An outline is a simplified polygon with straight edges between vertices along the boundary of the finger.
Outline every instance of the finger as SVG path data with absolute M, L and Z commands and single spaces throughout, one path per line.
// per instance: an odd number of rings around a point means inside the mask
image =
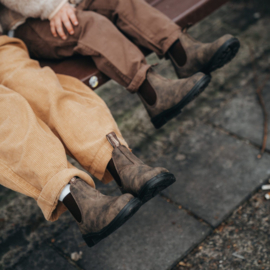
M 77 17 L 73 9 L 69 9 L 68 11 L 68 15 L 70 19 L 74 26 L 78 25 L 79 24 L 77 18 Z
M 74 30 L 72 25 L 67 14 L 63 14 L 62 17 L 62 21 L 66 28 L 70 35 L 71 33 L 71 35 L 74 34 Z
M 64 40 L 67 38 L 64 32 L 62 22 L 60 18 L 57 18 L 55 23 L 56 27 L 56 29 L 60 37 Z
M 50 23 L 50 27 L 52 35 L 55 37 L 57 37 L 57 34 L 54 21 L 51 21 Z

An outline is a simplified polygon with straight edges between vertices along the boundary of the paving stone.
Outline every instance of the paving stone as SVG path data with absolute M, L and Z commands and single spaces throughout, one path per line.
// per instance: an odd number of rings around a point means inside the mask
M 65 234 L 58 237 L 55 242 L 56 246 L 60 248 L 67 254 L 83 251 L 83 258 L 76 263 L 84 269 L 107 270 L 113 269 L 124 270 L 138 270 L 145 269 L 152 270 L 167 269 L 181 258 L 185 254 L 204 239 L 210 231 L 209 227 L 198 221 L 188 214 L 183 210 L 179 210 L 177 206 L 171 204 L 162 198 L 158 196 L 146 204 L 122 227 L 108 237 L 92 248 L 88 248 L 84 243 L 77 226 L 71 227 Z
M 249 140 L 254 143 L 258 145 L 262 145 L 263 133 L 263 115 L 262 110 L 255 93 L 256 89 L 253 82 L 243 87 L 243 91 L 236 97 L 221 109 L 215 116 L 211 118 L 211 122 L 231 132 Z M 270 80 L 263 90 L 263 96 L 268 115 L 270 115 Z M 270 152 L 270 139 L 268 139 L 267 144 L 267 148 Z M 268 134 L 270 131 L 270 117 L 268 120 Z M 264 80 L 260 80 L 261 83 Z
M 52 238 L 56 235 L 68 228 L 69 224 L 74 221 L 69 213 L 63 214 L 57 222 L 49 222 L 45 220 L 42 213 L 34 199 L 25 196 L 21 194 L 17 193 L 17 197 L 0 208 L 0 267 L 9 268 L 18 263 L 22 259 L 31 254 L 31 251 L 39 247 L 44 241 Z
M 14 268 L 11 269 L 15 270 L 68 270 L 72 270 L 77 269 L 65 259 L 62 257 L 46 244 L 43 244 L 39 249 L 35 251 L 27 258 L 19 265 Z
M 168 153 L 158 160 L 155 165 L 161 166 L 165 167 L 175 174 L 177 182 L 162 193 L 174 201 L 190 210 L 213 226 L 217 226 L 221 222 L 245 199 L 270 175 L 270 155 L 266 154 L 263 159 L 259 160 L 256 157 L 258 150 L 252 146 L 246 143 L 217 130 L 209 126 L 201 124 L 184 140 L 179 138 L 180 146 L 176 144 L 172 151 Z

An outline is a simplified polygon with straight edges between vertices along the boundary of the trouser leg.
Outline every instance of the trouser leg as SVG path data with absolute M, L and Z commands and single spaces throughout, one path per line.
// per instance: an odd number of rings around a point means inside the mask
M 52 132 L 49 128 L 41 119 L 37 118 L 27 101 L 19 94 L 3 86 L 0 86 L 0 108 L 1 112 L 0 117 L 0 184 L 15 191 L 22 193 L 35 199 L 43 212 L 46 219 L 52 221 L 57 219 L 66 208 L 58 200 L 60 194 L 65 185 L 75 176 L 79 176 L 90 185 L 94 187 L 94 183 L 89 175 L 68 163 L 64 147 L 60 141 Z
M 146 73 L 150 66 L 146 64 L 146 61 L 141 51 L 130 41 L 105 17 L 95 12 L 89 11 L 78 11 L 78 19 L 83 22 L 83 29 L 80 35 L 77 47 L 73 50 L 83 55 L 91 55 L 97 66 L 97 68 L 116 81 L 127 88 L 131 92 L 137 92 L 138 88 L 142 84 L 146 77 Z
M 180 28 L 170 19 L 160 11 L 150 5 L 144 0 L 84 0 L 79 8 L 91 10 L 101 14 L 107 17 L 123 32 L 134 42 L 138 45 L 146 47 L 155 52 L 160 56 L 164 56 L 170 47 L 179 37 Z
M 79 22 L 78 27 L 75 27 L 75 34 L 68 37 L 66 41 L 52 36 L 50 29 L 49 21 L 43 21 L 30 19 L 16 30 L 16 36 L 24 41 L 34 57 L 49 58 L 57 58 L 70 56 L 76 53 L 91 56 L 95 63 L 98 69 L 117 82 L 125 87 L 131 92 L 136 92 L 145 79 L 147 70 L 151 67 L 146 62 L 145 58 L 141 51 L 119 31 L 113 23 L 105 17 L 95 12 L 78 10 L 77 15 Z
M 58 136 L 65 146 L 68 152 L 87 170 L 93 175 L 106 183 L 112 179 L 105 172 L 113 149 L 110 144 L 106 139 L 106 134 L 114 131 L 120 139 L 121 143 L 127 145 L 122 136 L 108 108 L 102 99 L 77 79 L 62 75 L 56 75 L 51 69 L 47 68 L 41 69 L 36 61 L 29 59 L 27 52 L 22 48 L 23 43 L 18 40 L 13 40 L 7 38 L 0 48 L 1 61 L 0 64 L 0 84 L 3 84 L 23 96 L 28 102 L 37 116 L 48 125 L 51 130 Z M 14 44 L 10 44 L 11 40 Z

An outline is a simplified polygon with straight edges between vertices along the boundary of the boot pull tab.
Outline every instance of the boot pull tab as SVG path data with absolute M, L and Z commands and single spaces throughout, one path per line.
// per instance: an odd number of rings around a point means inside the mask
M 106 137 L 109 142 L 113 147 L 114 148 L 116 148 L 120 146 L 121 145 L 115 133 L 116 132 L 112 132 L 108 134 L 107 133 Z

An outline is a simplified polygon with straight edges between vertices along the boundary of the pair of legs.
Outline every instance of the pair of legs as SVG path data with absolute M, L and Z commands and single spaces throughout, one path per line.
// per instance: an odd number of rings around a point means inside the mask
M 125 87 L 132 93 L 138 93 L 156 129 L 162 126 L 169 120 L 180 113 L 183 107 L 206 88 L 210 80 L 209 73 L 217 68 L 222 66 L 234 57 L 239 47 L 239 42 L 229 34 L 211 44 L 203 44 L 193 40 L 186 34 L 182 33 L 180 28 L 162 13 L 149 5 L 143 0 L 84 0 L 77 8 L 77 14 L 80 26 L 75 27 L 75 33 L 64 40 L 52 36 L 49 21 L 43 21 L 36 19 L 29 19 L 15 31 L 15 36 L 25 41 L 32 55 L 37 58 L 61 58 L 78 54 L 87 55 L 92 57 L 98 69 L 117 82 Z M 160 57 L 170 58 L 180 79 L 173 82 L 157 75 L 146 62 L 144 56 L 137 46 L 145 47 L 156 53 Z
M 37 58 L 63 58 L 78 53 L 84 55 L 90 55 L 93 59 L 98 69 L 114 80 L 125 87 L 131 92 L 137 92 L 140 86 L 146 77 L 147 70 L 151 67 L 146 62 L 145 57 L 136 45 L 143 46 L 155 52 L 162 58 L 170 47 L 179 37 L 180 28 L 164 15 L 149 5 L 143 0 L 84 0 L 77 8 L 77 15 L 79 24 L 75 29 L 74 35 L 69 35 L 66 41 L 52 36 L 49 21 L 42 21 L 38 19 L 30 19 L 23 25 L 16 30 L 15 35 L 24 41 L 29 49 L 32 55 Z M 127 38 L 128 36 L 132 42 Z
M 138 210 L 141 204 L 156 195 L 158 191 L 163 189 L 175 181 L 174 177 L 166 170 L 162 168 L 151 168 L 145 165 L 130 152 L 107 106 L 97 95 L 78 80 L 64 75 L 57 75 L 48 68 L 41 69 L 37 62 L 29 58 L 25 45 L 20 40 L 0 36 L 0 107 L 1 111 L 0 120 L 0 184 L 15 191 L 20 192 L 35 199 L 47 220 L 54 221 L 66 210 L 65 204 L 76 218 L 87 243 L 91 246 L 101 240 L 120 226 Z M 118 197 L 104 196 L 94 189 L 94 182 L 88 174 L 74 167 L 67 161 L 66 154 L 73 157 L 92 175 L 106 183 L 112 180 L 111 173 L 117 178 L 119 186 L 124 194 Z M 69 201 L 64 199 L 64 204 L 59 201 L 59 197 L 66 185 L 71 182 Z

